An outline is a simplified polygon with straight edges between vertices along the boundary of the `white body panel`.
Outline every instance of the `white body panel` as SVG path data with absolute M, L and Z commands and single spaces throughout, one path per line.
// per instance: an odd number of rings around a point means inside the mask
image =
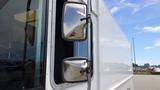
M 93 64 L 94 62 L 93 68 L 94 66 L 92 81 L 92 85 L 91 90 L 127 90 L 128 88 L 132 88 L 130 89 L 133 90 L 132 79 L 132 67 L 130 51 L 130 45 L 128 41 L 123 33 L 120 28 L 115 21 L 108 10 L 107 10 L 103 1 L 101 0 L 92 0 L 92 5 L 93 10 L 92 14 L 93 28 L 93 38 L 94 54 L 93 59 L 94 57 Z M 51 63 L 51 61 L 54 61 L 54 52 L 55 36 L 55 20 L 56 0 L 49 0 L 49 13 L 48 34 L 48 39 L 47 60 L 46 81 L 46 90 L 87 90 L 87 83 L 82 83 L 67 87 L 68 85 L 69 84 L 59 85 L 54 84 L 54 82 L 52 78 L 53 77 L 51 73 L 55 72 L 53 71 L 54 63 Z
M 118 25 L 111 15 L 109 11 L 110 10 L 107 10 L 105 5 L 103 1 L 100 0 L 99 5 L 99 30 L 98 28 L 99 34 L 99 63 L 100 69 L 99 67 L 100 73 L 100 89 L 98 90 L 109 90 L 115 87 L 120 87 L 116 85 L 121 85 L 123 80 L 124 80 L 131 77 L 132 73 L 132 68 L 131 57 L 130 53 L 131 53 L 130 45 L 127 39 Z M 128 89 L 124 89 L 122 90 L 126 90 Z M 126 81 L 128 81 L 127 79 Z

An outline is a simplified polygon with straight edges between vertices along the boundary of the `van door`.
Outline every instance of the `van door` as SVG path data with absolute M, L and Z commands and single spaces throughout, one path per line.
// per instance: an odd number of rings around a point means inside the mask
M 0 0 L 0 90 L 44 90 L 44 77 L 45 69 L 44 65 L 45 59 L 44 41 L 45 35 L 44 36 L 45 30 L 45 17 L 44 19 L 45 13 L 46 0 Z

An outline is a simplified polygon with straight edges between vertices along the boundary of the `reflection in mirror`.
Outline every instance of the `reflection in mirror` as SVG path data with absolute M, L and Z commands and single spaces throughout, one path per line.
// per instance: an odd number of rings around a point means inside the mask
M 0 9 L 1 9 L 5 6 L 8 1 L 9 0 L 0 0 Z
M 65 82 L 73 83 L 74 82 L 82 82 L 87 80 L 87 72 L 86 74 L 87 66 L 87 59 L 83 58 L 68 58 L 64 60 L 63 63 L 63 77 Z
M 86 5 L 77 3 L 66 3 L 65 6 L 63 22 L 63 34 L 62 34 L 64 39 L 67 40 L 85 40 L 86 36 L 86 25 L 87 27 L 86 20 L 83 18 L 86 18 Z M 82 20 L 83 19 L 85 20 Z

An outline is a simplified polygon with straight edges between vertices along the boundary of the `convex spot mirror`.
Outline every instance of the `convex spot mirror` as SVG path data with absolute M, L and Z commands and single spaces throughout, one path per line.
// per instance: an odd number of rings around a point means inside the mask
M 86 38 L 87 20 L 85 19 L 87 15 L 86 11 L 87 13 L 87 8 L 86 4 L 74 2 L 66 2 L 64 5 L 63 15 L 63 19 L 62 23 L 63 25 L 62 30 L 63 28 L 62 33 L 63 40 L 64 39 L 68 41 L 78 41 L 85 40 Z
M 87 81 L 87 69 L 88 65 L 87 60 L 86 58 L 77 58 L 73 57 L 71 58 L 67 58 L 63 60 L 62 68 L 63 78 L 64 82 L 71 83 L 79 82 L 83 82 Z

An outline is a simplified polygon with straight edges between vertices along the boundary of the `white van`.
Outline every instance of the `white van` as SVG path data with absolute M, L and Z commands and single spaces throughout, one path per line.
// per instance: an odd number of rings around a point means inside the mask
M 36 0 L 1 0 L 0 3 L 0 90 L 134 90 L 132 80 L 132 67 L 131 54 L 130 44 L 119 26 L 113 18 L 106 6 L 103 0 Z

